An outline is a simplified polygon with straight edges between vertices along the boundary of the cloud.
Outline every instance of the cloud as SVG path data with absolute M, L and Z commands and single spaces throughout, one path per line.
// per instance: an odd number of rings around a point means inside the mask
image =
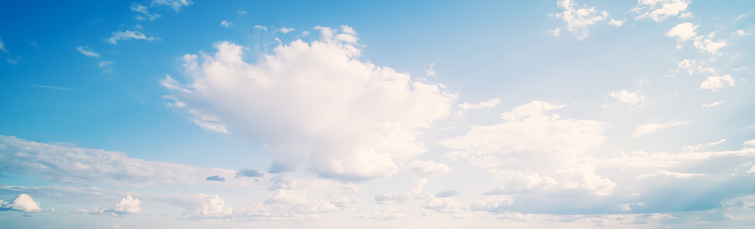
M 706 39 L 706 36 L 699 36 L 695 37 L 693 44 L 695 48 L 699 50 L 701 52 L 705 51 L 711 54 L 716 55 L 720 55 L 722 54 L 717 51 L 720 49 L 729 45 L 724 40 L 714 41 L 713 38 L 715 36 L 715 32 L 709 34 Z
M 193 4 L 194 3 L 190 0 L 153 0 L 151 4 L 152 5 L 163 5 L 172 7 L 176 12 L 179 12 L 181 7 L 186 6 Z
M 647 174 L 645 174 L 638 176 L 638 179 L 644 179 L 652 177 L 660 176 L 673 177 L 671 178 L 681 179 L 695 177 L 702 176 L 705 174 L 693 173 L 684 173 L 665 171 L 656 171 L 658 172 Z
M 19 194 L 17 197 L 10 201 L 0 200 L 0 211 L 11 211 L 32 212 L 40 212 L 41 210 L 39 203 L 34 201 L 29 195 L 25 194 Z
M 495 107 L 496 105 L 500 104 L 501 100 L 500 98 L 496 98 L 489 100 L 480 102 L 480 103 L 475 104 L 471 104 L 467 103 L 459 104 L 459 107 L 463 109 L 464 111 L 473 110 L 477 110 Z
M 555 28 L 552 30 L 548 32 L 553 36 L 560 36 L 561 34 L 561 28 Z
M 107 43 L 114 44 L 118 44 L 116 43 L 120 40 L 132 40 L 130 39 L 141 40 L 152 41 L 159 38 L 156 38 L 152 36 L 147 36 L 141 31 L 135 31 L 127 30 L 125 31 L 121 31 L 113 32 L 113 34 L 107 41 Z
M 255 25 L 254 28 L 256 29 L 265 30 L 263 31 L 268 31 L 267 27 L 260 25 Z
M 571 0 L 560 0 L 557 5 L 565 11 L 555 14 L 555 18 L 561 18 L 567 25 L 568 31 L 576 35 L 579 40 L 584 39 L 589 33 L 589 28 L 598 22 L 607 18 L 609 14 L 605 11 L 599 11 L 594 7 L 590 7 L 585 4 L 582 8 L 578 8 L 576 3 Z M 553 32 L 554 36 L 558 32 Z
M 610 25 L 616 26 L 617 27 L 621 27 L 623 25 L 626 20 L 627 19 L 619 21 L 614 19 L 612 19 L 607 23 Z
M 635 12 L 639 15 L 634 19 L 638 20 L 646 18 L 650 18 L 653 20 L 658 22 L 663 21 L 670 17 L 674 16 L 678 16 L 681 18 L 687 17 L 691 17 L 691 14 L 687 13 L 683 13 L 686 11 L 689 4 L 689 0 L 639 0 L 637 6 L 631 10 Z
M 9 53 L 9 51 L 5 46 L 5 45 L 0 37 L 0 51 L 2 51 L 6 53 Z
M 156 161 L 149 161 L 129 157 L 124 153 L 62 145 L 58 145 L 34 142 L 7 136 L 0 136 L 0 157 L 6 159 L 0 161 L 0 166 L 5 171 L 20 174 L 33 175 L 60 182 L 73 183 L 78 183 L 86 181 L 102 182 L 120 185 L 135 186 L 147 186 L 159 183 L 174 184 L 178 183 L 191 185 L 200 184 L 210 184 L 205 178 L 212 175 L 220 174 L 226 177 L 234 177 L 235 171 L 226 169 L 214 168 L 201 168 L 187 165 Z M 233 181 L 234 185 L 245 185 L 248 181 L 238 179 Z
M 431 63 L 429 67 L 425 70 L 425 76 L 430 77 L 432 77 L 437 76 L 437 75 L 434 69 L 435 63 Z
M 414 161 L 405 167 L 410 173 L 418 177 L 425 178 L 429 177 L 434 176 L 442 175 L 450 172 L 450 167 L 444 164 L 437 163 L 432 160 L 428 161 Z
M 440 213 L 449 214 L 458 214 L 466 211 L 468 209 L 450 197 L 437 197 L 430 195 L 427 199 L 423 207 L 425 209 L 432 210 Z
M 394 220 L 408 217 L 408 213 L 404 211 L 399 210 L 396 208 L 393 207 L 389 208 L 383 209 L 378 212 L 369 212 L 364 214 L 359 217 L 363 219 L 384 220 Z
M 146 20 L 153 21 L 158 18 L 162 16 L 158 14 L 154 14 L 149 12 L 147 7 L 137 3 L 133 3 L 130 7 L 131 10 L 135 12 L 141 13 L 143 15 L 139 15 L 135 18 L 138 20 Z
M 708 89 L 714 92 L 721 88 L 729 86 L 734 86 L 735 84 L 736 79 L 732 78 L 729 74 L 722 76 L 711 76 L 701 83 L 699 89 Z
M 751 140 L 749 140 L 743 143 L 743 145 L 748 146 L 755 146 L 755 139 Z
M 622 91 L 618 91 L 609 93 L 609 96 L 615 98 L 624 103 L 630 104 L 633 105 L 637 105 L 643 103 L 645 100 L 644 95 L 643 97 L 640 93 L 639 95 L 640 91 L 634 92 L 630 92 L 626 90 L 620 90 Z
M 257 170 L 242 168 L 236 173 L 236 177 L 261 177 L 265 174 Z
M 212 181 L 224 181 L 226 180 L 225 177 L 220 176 L 216 175 L 212 176 L 210 176 L 205 179 L 205 180 Z
M 596 121 L 584 120 L 562 119 L 557 114 L 546 114 L 545 112 L 564 107 L 564 105 L 554 105 L 546 102 L 534 101 L 502 114 L 503 123 L 486 126 L 472 126 L 469 132 L 462 136 L 441 140 L 440 145 L 456 151 L 449 153 L 445 157 L 469 159 L 471 163 L 484 169 L 506 183 L 506 189 L 513 193 L 544 189 L 563 190 L 581 190 L 600 195 L 609 194 L 615 185 L 609 180 L 596 175 L 591 165 L 580 162 L 578 157 L 587 150 L 601 144 L 605 138 L 601 134 L 604 124 Z
M 285 34 L 287 34 L 287 33 L 295 31 L 295 29 L 293 28 L 282 27 L 278 30 L 281 32 Z
M 723 103 L 725 101 L 721 100 L 719 101 L 717 101 L 709 104 L 705 104 L 701 105 L 704 107 L 708 107 L 706 108 L 717 106 Z
M 268 170 L 268 173 L 280 173 L 294 171 L 296 165 L 293 161 L 286 157 L 278 157 L 273 160 Z
M 684 125 L 689 123 L 690 122 L 675 121 L 674 122 L 662 123 L 655 123 L 645 124 L 640 126 L 636 128 L 632 136 L 634 138 L 638 138 L 644 135 L 666 128 L 676 126 Z
M 682 150 L 684 152 L 695 152 L 701 149 L 717 145 L 721 144 L 727 141 L 725 140 L 727 139 L 721 139 L 721 140 L 714 142 L 702 144 L 699 144 L 695 146 L 684 146 Z
M 122 199 L 117 203 L 113 206 L 112 211 L 117 214 L 131 214 L 138 213 L 140 210 L 141 201 L 137 199 L 132 198 L 130 195 L 126 195 L 128 196 Z
M 227 28 L 233 24 L 234 23 L 229 22 L 231 21 L 224 20 L 220 22 L 220 25 L 223 27 Z
M 280 45 L 259 63 L 248 63 L 243 60 L 243 47 L 229 42 L 221 42 L 216 45 L 217 51 L 214 55 L 199 56 L 190 54 L 184 55 L 184 67 L 189 76 L 188 84 L 181 84 L 169 77 L 162 81 L 163 85 L 174 93 L 169 97 L 187 105 L 182 108 L 198 118 L 208 120 L 219 129 L 238 134 L 286 152 L 309 157 L 309 171 L 323 177 L 348 182 L 355 182 L 389 176 L 398 171 L 397 161 L 403 161 L 427 151 L 423 143 L 417 140 L 417 136 L 434 121 L 449 115 L 452 104 L 457 96 L 444 91 L 442 85 L 414 81 L 408 74 L 354 59 L 361 54 L 354 31 L 349 26 L 343 26 L 340 31 L 324 27 L 315 27 L 321 34 L 321 39 L 309 43 L 299 40 Z
M 677 48 L 681 48 L 681 43 L 684 41 L 692 39 L 696 37 L 696 33 L 695 30 L 700 26 L 694 25 L 692 23 L 684 22 L 686 23 L 682 23 L 675 26 L 666 33 L 664 34 L 668 37 L 676 37 L 678 41 L 677 42 Z
M 510 112 L 503 113 L 500 115 L 501 119 L 509 121 L 513 121 L 526 118 L 532 116 L 540 115 L 547 111 L 558 109 L 565 107 L 565 105 L 554 105 L 546 102 L 538 101 L 533 101 L 529 103 L 515 108 Z
M 435 195 L 437 197 L 450 197 L 455 196 L 460 194 L 460 193 L 454 190 L 445 190 L 447 191 L 443 191 Z
M 88 57 L 94 57 L 99 58 L 100 56 L 100 54 L 94 51 L 89 47 L 85 45 L 86 46 L 79 46 L 75 49 L 77 50 L 84 55 Z

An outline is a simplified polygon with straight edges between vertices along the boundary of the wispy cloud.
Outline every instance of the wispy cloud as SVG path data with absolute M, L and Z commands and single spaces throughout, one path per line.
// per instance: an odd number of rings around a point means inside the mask
M 29 84 L 29 86 L 31 86 L 41 88 L 52 89 L 59 90 L 76 91 L 75 89 L 68 88 L 55 86 L 41 85 Z
M 82 54 L 88 57 L 94 57 L 99 58 L 100 56 L 100 54 L 91 49 L 89 46 L 85 45 L 86 46 L 79 46 L 75 49 L 77 50 Z

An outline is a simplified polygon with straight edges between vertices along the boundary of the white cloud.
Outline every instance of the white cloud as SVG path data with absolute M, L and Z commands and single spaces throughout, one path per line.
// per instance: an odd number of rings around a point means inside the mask
M 711 76 L 701 83 L 699 89 L 708 89 L 715 92 L 716 91 L 720 88 L 726 87 L 729 86 L 734 86 L 735 84 L 736 79 L 732 78 L 729 74 L 722 76 Z
M 726 139 L 721 139 L 721 140 L 714 142 L 702 144 L 699 144 L 695 146 L 684 146 L 682 149 L 683 152 L 695 152 L 701 149 L 713 146 L 718 145 L 722 143 L 726 142 Z
M 152 5 L 164 5 L 172 7 L 176 12 L 179 12 L 181 7 L 186 6 L 193 4 L 194 3 L 190 0 L 153 0 L 151 4 Z
M 411 163 L 407 164 L 405 168 L 414 175 L 418 177 L 425 178 L 429 177 L 434 176 L 442 175 L 451 172 L 450 167 L 444 164 L 434 162 L 433 159 L 429 161 L 414 161 Z
M 437 75 L 434 69 L 435 63 L 431 63 L 429 67 L 425 71 L 425 76 L 430 77 L 432 77 L 437 76 Z
M 553 36 L 560 36 L 561 34 L 561 28 L 555 28 L 552 30 L 548 32 Z
M 674 121 L 674 122 L 662 123 L 655 123 L 645 124 L 640 126 L 636 128 L 632 136 L 634 138 L 638 138 L 642 136 L 665 128 L 687 124 L 690 122 Z
M 255 25 L 254 28 L 256 29 L 265 30 L 263 31 L 268 31 L 267 27 L 265 26 L 259 25 Z
M 9 53 L 9 51 L 5 46 L 5 45 L 0 37 L 0 51 L 2 51 L 6 53 Z
M 689 0 L 639 0 L 637 6 L 631 10 L 634 11 L 639 15 L 635 18 L 638 20 L 645 18 L 651 18 L 652 20 L 660 22 L 670 17 L 678 15 L 681 18 L 687 18 L 692 16 L 690 12 L 686 12 L 689 4 Z
M 463 109 L 464 111 L 485 109 L 494 107 L 501 103 L 501 99 L 499 98 L 495 98 L 490 100 L 480 102 L 476 104 L 471 104 L 467 103 L 459 104 L 459 107 Z
M 220 22 L 220 25 L 223 27 L 227 28 L 233 24 L 232 22 L 225 20 L 224 20 Z
M 612 19 L 607 23 L 610 25 L 616 26 L 617 27 L 621 27 L 623 25 L 626 20 L 627 19 L 619 21 L 614 19 Z
M 295 30 L 296 29 L 292 28 L 283 27 L 279 29 L 279 31 L 285 34 L 287 34 L 287 33 L 295 31 Z
M 79 46 L 75 49 L 77 50 L 84 55 L 88 57 L 94 57 L 99 58 L 100 56 L 100 54 L 92 50 L 90 47 L 86 46 Z
M 309 31 L 303 31 L 301 35 L 303 37 L 305 37 L 311 34 L 310 33 Z
M 387 67 L 381 67 L 354 59 L 361 54 L 354 31 L 349 27 L 343 26 L 339 35 L 338 30 L 322 27 L 316 27 L 321 33 L 322 39 L 308 43 L 299 40 L 280 45 L 260 63 L 251 64 L 242 60 L 244 47 L 226 41 L 216 44 L 218 50 L 213 56 L 205 55 L 201 57 L 188 54 L 184 56 L 184 66 L 190 77 L 188 84 L 182 85 L 168 77 L 161 83 L 174 92 L 171 98 L 186 104 L 185 109 L 196 116 L 205 115 L 215 125 L 244 136 L 255 136 L 251 139 L 279 149 L 305 149 L 294 152 L 309 157 L 309 170 L 320 176 L 345 181 L 360 181 L 393 175 L 398 170 L 397 161 L 403 161 L 426 151 L 423 143 L 416 140 L 417 136 L 434 121 L 449 115 L 452 103 L 457 96 L 443 91 L 441 85 L 413 81 L 410 76 Z
M 736 35 L 741 37 L 742 36 L 749 35 L 749 33 L 745 32 L 746 31 L 739 29 L 741 30 L 736 30 L 735 33 Z
M 695 38 L 696 34 L 695 30 L 700 26 L 694 25 L 692 23 L 684 22 L 686 23 L 682 23 L 675 26 L 666 33 L 664 34 L 668 37 L 676 37 L 677 39 L 677 48 L 679 49 L 682 47 L 681 44 L 684 41 Z
M 721 100 L 719 101 L 718 101 L 708 104 L 704 104 L 701 106 L 706 107 L 713 107 L 721 104 L 725 101 Z
M 129 40 L 133 39 L 138 40 L 143 40 L 152 41 L 156 39 L 158 39 L 152 36 L 147 36 L 141 31 L 135 31 L 128 30 L 124 31 L 121 31 L 113 32 L 113 35 L 106 41 L 111 44 L 116 44 L 120 40 Z
M 565 11 L 555 14 L 555 18 L 561 18 L 567 25 L 568 31 L 576 35 L 580 40 L 586 37 L 589 33 L 589 27 L 607 18 L 609 14 L 605 11 L 599 11 L 594 7 L 590 7 L 585 4 L 582 8 L 578 8 L 576 3 L 571 0 L 560 0 L 557 5 Z
M 399 210 L 393 207 L 389 208 L 383 209 L 378 212 L 369 212 L 364 214 L 359 217 L 365 219 L 384 220 L 394 220 L 408 217 L 408 213 L 404 211 Z
M 137 186 L 142 186 L 160 183 L 174 184 L 179 183 L 192 185 L 197 184 L 210 184 L 211 182 L 205 180 L 206 177 L 219 174 L 226 177 L 233 177 L 236 171 L 227 169 L 211 168 L 201 168 L 187 165 L 156 161 L 149 161 L 129 157 L 124 153 L 93 149 L 80 148 L 73 146 L 57 145 L 34 142 L 7 136 L 0 136 L 0 157 L 5 159 L 0 161 L 0 166 L 6 171 L 20 174 L 33 175 L 56 181 L 71 183 L 78 183 L 84 181 L 102 182 L 120 185 Z M 240 179 L 233 179 L 234 185 L 242 185 L 248 182 Z
M 713 38 L 715 35 L 715 31 L 707 36 L 707 38 L 704 36 L 699 36 L 695 37 L 693 44 L 695 48 L 702 52 L 702 51 L 706 51 L 712 54 L 717 55 L 722 55 L 717 51 L 720 49 L 729 45 L 724 40 L 714 41 Z
M 622 102 L 633 105 L 637 105 L 643 103 L 645 100 L 644 96 L 640 94 L 640 91 L 634 92 L 630 92 L 626 90 L 620 90 L 622 91 L 618 91 L 609 93 L 609 96 L 617 99 Z
M 468 209 L 459 203 L 455 201 L 452 197 L 437 197 L 430 195 L 427 199 L 423 207 L 423 208 L 446 214 L 459 214 L 466 211 Z
M 599 134 L 603 129 L 604 124 L 596 121 L 584 120 L 562 119 L 556 114 L 545 114 L 546 111 L 560 108 L 565 106 L 538 101 L 534 101 L 528 104 L 517 107 L 510 112 L 500 115 L 508 122 L 487 126 L 472 126 L 469 132 L 463 136 L 442 140 L 440 145 L 455 150 L 445 156 L 453 158 L 468 158 L 471 163 L 484 169 L 506 182 L 505 189 L 513 193 L 536 189 L 570 190 L 577 189 L 585 190 L 595 194 L 604 195 L 610 193 L 615 184 L 609 180 L 596 175 L 591 165 L 580 162 L 578 157 L 588 149 L 598 146 L 606 138 Z
M 646 174 L 645 174 L 638 176 L 638 179 L 646 179 L 648 178 L 661 176 L 670 177 L 678 179 L 690 178 L 695 177 L 704 176 L 704 174 L 694 173 L 684 173 L 665 171 L 661 170 L 654 173 Z
M 748 146 L 755 146 L 755 139 L 751 140 L 750 140 L 743 143 L 743 145 Z
M 34 201 L 29 195 L 25 194 L 19 194 L 17 197 L 10 201 L 0 200 L 0 210 L 9 210 L 25 212 L 38 212 L 42 210 L 40 207 L 39 203 Z
M 558 109 L 565 107 L 565 105 L 554 105 L 546 102 L 538 101 L 533 101 L 529 103 L 515 108 L 510 112 L 502 113 L 500 116 L 501 119 L 509 121 L 513 121 L 526 118 L 530 116 L 540 115 L 547 111 Z
M 130 195 L 126 195 L 128 196 L 122 199 L 117 203 L 113 206 L 112 211 L 117 214 L 131 214 L 138 213 L 140 210 L 141 201 L 137 199 L 132 198 Z
M 158 18 L 162 16 L 158 14 L 154 14 L 149 12 L 147 7 L 137 3 L 133 3 L 130 7 L 131 10 L 142 14 L 137 16 L 137 20 L 146 20 L 153 21 Z

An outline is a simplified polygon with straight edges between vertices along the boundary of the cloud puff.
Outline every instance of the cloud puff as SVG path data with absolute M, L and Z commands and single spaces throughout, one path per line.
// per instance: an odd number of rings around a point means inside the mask
M 193 4 L 194 3 L 190 0 L 153 0 L 151 4 L 152 5 L 163 5 L 172 7 L 176 12 L 179 12 L 181 7 L 186 6 Z
M 690 122 L 675 121 L 674 122 L 662 123 L 651 123 L 642 125 L 636 128 L 632 136 L 634 138 L 638 138 L 644 135 L 666 128 L 676 126 L 684 125 L 689 123 Z
M 677 48 L 679 49 L 682 47 L 681 44 L 684 41 L 692 39 L 696 37 L 696 33 L 695 31 L 698 27 L 698 25 L 694 25 L 691 23 L 686 22 L 677 25 L 672 28 L 666 33 L 664 34 L 668 37 L 676 37 L 677 39 Z
M 162 16 L 161 15 L 152 13 L 149 12 L 147 7 L 137 3 L 133 3 L 130 7 L 131 10 L 139 13 L 143 15 L 139 15 L 135 18 L 138 20 L 146 20 L 153 21 L 158 18 Z
M 689 4 L 689 0 L 639 0 L 637 6 L 631 10 L 634 11 L 639 15 L 634 19 L 638 20 L 646 18 L 650 18 L 655 21 L 663 21 L 670 17 L 674 16 L 685 17 L 689 17 L 692 15 L 688 13 L 690 12 L 685 13 Z
M 617 27 L 621 27 L 623 25 L 626 20 L 627 19 L 619 21 L 614 19 L 612 19 L 607 23 L 610 25 L 616 26 Z
M 506 189 L 513 193 L 529 190 L 553 189 L 558 190 L 579 189 L 602 195 L 610 193 L 615 184 L 609 180 L 596 175 L 591 165 L 580 162 L 578 156 L 602 143 L 605 138 L 601 134 L 604 124 L 596 121 L 586 120 L 561 119 L 558 115 L 544 113 L 547 111 L 564 107 L 563 105 L 554 105 L 546 102 L 535 101 L 518 107 L 500 116 L 507 122 L 488 126 L 472 126 L 469 132 L 463 136 L 442 140 L 440 144 L 455 151 L 446 155 L 452 158 L 468 158 L 471 163 L 488 171 L 507 182 Z
M 200 56 L 188 54 L 184 56 L 184 67 L 189 76 L 187 84 L 183 85 L 169 77 L 162 81 L 163 85 L 175 93 L 169 97 L 187 105 L 182 108 L 202 120 L 208 120 L 223 132 L 232 132 L 289 152 L 309 156 L 309 170 L 322 177 L 353 182 L 388 176 L 395 173 L 399 167 L 395 163 L 426 152 L 423 142 L 417 141 L 417 136 L 434 121 L 449 115 L 452 103 L 458 96 L 445 92 L 442 85 L 413 81 L 409 75 L 355 59 L 361 54 L 354 31 L 349 26 L 342 26 L 341 31 L 325 27 L 317 27 L 323 38 L 309 43 L 299 40 L 277 46 L 274 53 L 267 55 L 258 63 L 248 63 L 243 60 L 244 47 L 228 42 L 221 42 L 216 45 L 217 51 L 213 56 L 206 55 Z
M 570 0 L 560 0 L 557 5 L 565 11 L 555 14 L 555 18 L 561 18 L 567 25 L 568 31 L 576 35 L 580 40 L 585 38 L 589 33 L 589 27 L 605 19 L 609 14 L 605 11 L 599 11 L 594 7 L 590 7 L 585 5 L 581 8 L 577 7 L 577 4 Z M 554 32 L 554 36 L 556 36 L 557 32 Z
M 287 33 L 295 31 L 295 29 L 293 28 L 282 27 L 278 30 L 281 32 L 285 34 L 287 34 Z
M 42 210 L 40 207 L 39 203 L 34 201 L 29 195 L 25 194 L 19 194 L 17 197 L 10 201 L 0 200 L 0 210 L 20 211 L 23 212 L 38 212 Z
M 707 89 L 715 92 L 716 91 L 721 88 L 729 86 L 734 86 L 736 81 L 736 79 L 732 78 L 729 74 L 722 76 L 711 76 L 701 83 L 699 89 Z
M 137 199 L 135 199 L 129 195 L 126 196 L 126 197 L 122 199 L 117 203 L 113 206 L 112 211 L 117 214 L 131 214 L 138 213 L 140 210 L 141 201 Z
M 459 107 L 463 109 L 465 111 L 472 110 L 476 110 L 490 108 L 494 107 L 499 104 L 500 104 L 501 100 L 500 98 L 496 98 L 489 100 L 480 102 L 476 104 L 471 104 L 467 103 L 459 104 Z
M 224 20 L 220 22 L 220 24 L 221 26 L 226 28 L 230 27 L 233 23 L 229 22 L 231 21 Z
M 137 31 L 127 30 L 125 31 L 121 31 L 113 32 L 112 37 L 108 38 L 107 43 L 114 44 L 118 44 L 116 43 L 120 40 L 129 40 L 133 39 L 138 40 L 143 40 L 152 41 L 156 39 L 158 39 L 154 37 L 145 35 L 143 31 Z
M 77 50 L 84 55 L 88 57 L 94 57 L 99 58 L 100 56 L 100 54 L 94 51 L 89 47 L 85 45 L 86 46 L 79 46 L 75 49 Z
M 609 93 L 609 96 L 617 99 L 622 102 L 633 105 L 641 104 L 645 100 L 644 96 L 641 95 L 639 91 L 635 92 L 630 92 L 626 90 L 620 90 L 622 91 L 618 91 Z
M 210 184 L 204 179 L 209 176 L 220 174 L 227 177 L 232 177 L 236 172 L 232 170 L 215 168 L 201 168 L 187 165 L 156 161 L 149 161 L 128 157 L 125 153 L 75 147 L 71 146 L 57 145 L 33 142 L 6 136 L 0 136 L 0 157 L 5 159 L 0 161 L 0 166 L 5 171 L 36 176 L 57 181 L 75 183 L 86 181 L 104 182 L 113 184 L 142 186 L 156 184 L 154 183 Z M 235 185 L 247 184 L 245 180 L 235 180 Z

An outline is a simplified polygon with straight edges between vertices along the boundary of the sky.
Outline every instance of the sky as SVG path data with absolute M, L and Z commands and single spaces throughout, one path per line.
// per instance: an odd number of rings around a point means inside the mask
M 29 1 L 0 2 L 0 159 L 0 224 L 12 228 L 210 228 L 746 228 L 755 223 L 755 148 L 755 56 L 755 1 L 686 0 L 380 1 L 227 1 L 179 0 L 105 1 Z

